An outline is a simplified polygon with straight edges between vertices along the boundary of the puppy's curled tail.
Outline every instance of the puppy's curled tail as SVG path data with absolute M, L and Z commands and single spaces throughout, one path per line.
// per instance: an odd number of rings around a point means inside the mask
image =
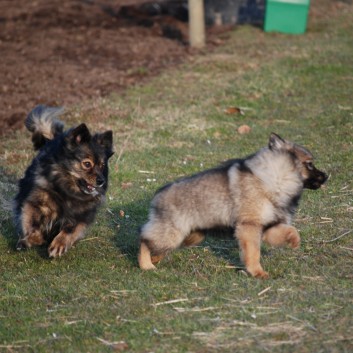
M 25 121 L 25 125 L 28 130 L 32 133 L 32 142 L 35 150 L 37 150 L 44 146 L 48 140 L 52 140 L 59 134 L 63 132 L 64 124 L 56 118 L 64 112 L 64 108 L 60 107 L 50 107 L 43 105 L 37 105 L 28 115 Z

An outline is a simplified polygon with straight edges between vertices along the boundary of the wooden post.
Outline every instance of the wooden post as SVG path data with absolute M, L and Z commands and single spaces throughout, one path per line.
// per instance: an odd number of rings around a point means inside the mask
M 189 20 L 189 40 L 191 47 L 202 48 L 205 44 L 205 29 L 204 6 L 204 0 L 188 0 Z

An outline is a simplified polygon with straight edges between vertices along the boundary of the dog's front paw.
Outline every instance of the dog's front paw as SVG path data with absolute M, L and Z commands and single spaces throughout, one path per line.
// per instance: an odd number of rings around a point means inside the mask
M 260 271 L 255 271 L 255 272 L 251 274 L 256 278 L 263 279 L 268 279 L 269 277 L 269 276 L 268 272 L 267 272 L 263 270 L 258 270 Z
M 291 227 L 288 232 L 286 236 L 286 239 L 288 244 L 291 248 L 295 249 L 299 248 L 301 239 L 300 238 L 298 231 L 293 227 Z
M 57 236 L 58 237 L 54 238 L 48 249 L 48 255 L 53 258 L 62 256 L 63 254 L 67 252 L 70 247 L 70 246 L 66 240 L 65 239 L 65 238 Z
M 264 279 L 268 279 L 269 277 L 269 276 L 268 272 L 264 271 L 261 265 L 256 266 L 252 267 L 247 267 L 246 269 L 248 273 L 252 276 L 256 278 Z

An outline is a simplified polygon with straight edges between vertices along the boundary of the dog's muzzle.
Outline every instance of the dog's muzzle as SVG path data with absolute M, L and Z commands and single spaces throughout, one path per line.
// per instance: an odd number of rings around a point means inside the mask
M 88 195 L 96 196 L 100 194 L 103 194 L 103 186 L 105 185 L 105 181 L 100 179 L 98 180 L 97 178 L 97 182 L 96 185 L 91 184 L 84 180 L 85 179 L 80 179 L 82 180 L 79 180 L 79 186 L 82 192 Z
M 308 179 L 304 181 L 304 188 L 315 190 L 319 189 L 327 180 L 328 179 L 328 175 L 325 173 L 316 169 L 311 173 L 311 174 L 309 178 Z

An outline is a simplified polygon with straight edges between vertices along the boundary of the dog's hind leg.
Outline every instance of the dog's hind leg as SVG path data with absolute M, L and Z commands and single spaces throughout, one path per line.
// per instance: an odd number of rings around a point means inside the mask
M 20 225 L 21 229 L 20 234 L 21 234 L 16 246 L 16 250 L 21 250 L 32 247 L 34 245 L 42 245 L 45 241 L 42 232 L 40 228 L 40 215 L 37 209 L 28 203 L 23 206 L 20 217 Z
M 144 270 L 148 270 L 155 269 L 154 263 L 158 262 L 169 252 L 181 246 L 182 243 L 185 238 L 181 232 L 172 225 L 161 222 L 157 222 L 150 221 L 141 228 L 141 236 L 140 247 L 138 257 L 139 267 Z
M 150 251 L 147 244 L 142 241 L 140 246 L 139 259 L 140 269 L 155 269 L 154 264 L 158 263 L 164 258 L 166 254 L 165 252 L 160 254 L 151 256 Z M 190 233 L 184 240 L 181 245 L 183 247 L 197 246 L 199 244 L 203 241 L 205 237 L 203 233 L 199 231 L 195 231 Z
M 56 257 L 61 256 L 69 250 L 75 242 L 76 242 L 84 236 L 84 232 L 86 228 L 86 224 L 79 224 L 71 231 L 63 230 L 59 232 L 59 234 L 54 238 L 49 247 L 48 250 L 49 257 Z
M 294 249 L 298 248 L 300 244 L 300 237 L 298 231 L 292 226 L 285 224 L 279 224 L 266 230 L 263 235 L 263 241 L 271 245 L 276 247 L 288 245 Z
M 25 233 L 25 235 L 18 240 L 16 247 L 17 250 L 22 250 L 27 248 L 31 248 L 34 245 L 42 245 L 45 241 L 41 232 L 37 229 L 31 229 L 31 230 Z
M 151 257 L 151 251 L 148 245 L 147 246 L 148 242 L 141 240 L 140 245 L 140 247 L 138 255 L 138 259 L 139 267 L 144 270 L 152 270 L 157 268 L 153 265 L 152 255 Z M 155 259 L 155 263 L 159 261 L 159 259 Z
M 187 247 L 192 246 L 196 246 L 200 244 L 205 238 L 205 235 L 200 231 L 193 231 L 185 238 L 182 244 L 182 246 Z

